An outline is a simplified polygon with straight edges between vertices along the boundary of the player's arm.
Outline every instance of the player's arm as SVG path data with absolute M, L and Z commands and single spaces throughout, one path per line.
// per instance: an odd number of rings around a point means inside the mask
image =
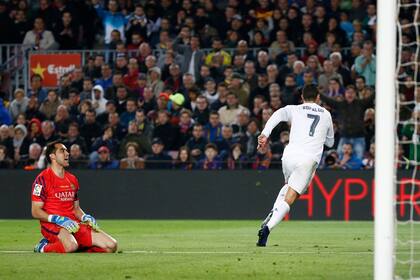
M 331 116 L 329 118 L 329 126 L 327 132 L 325 143 L 326 146 L 330 148 L 333 147 L 334 143 L 334 131 L 333 124 Z
M 285 121 L 289 121 L 291 115 L 290 111 L 291 109 L 290 105 L 280 109 L 273 113 L 273 114 L 269 119 L 266 124 L 263 130 L 258 138 L 258 149 L 265 149 L 266 146 L 268 142 L 268 139 L 272 131 L 280 122 Z
M 48 222 L 56 224 L 64 228 L 70 232 L 70 233 L 74 233 L 78 231 L 79 227 L 78 223 L 66 217 L 57 215 L 52 215 L 43 210 L 44 202 L 40 201 L 32 201 L 31 211 L 32 213 L 33 218 L 37 219 L 44 222 Z
M 74 201 L 74 213 L 77 218 L 83 223 L 89 224 L 95 231 L 99 231 L 99 227 L 94 217 L 88 214 L 87 214 L 81 209 L 79 200 L 75 200 L 77 201 Z
M 36 201 L 32 201 L 31 209 L 32 217 L 39 220 L 44 222 L 48 222 L 48 218 L 49 214 L 43 210 L 44 202 Z

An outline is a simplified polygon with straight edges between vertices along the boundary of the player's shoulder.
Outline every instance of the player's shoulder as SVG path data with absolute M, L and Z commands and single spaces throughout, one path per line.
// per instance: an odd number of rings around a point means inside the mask
M 35 184 L 41 185 L 45 187 L 48 185 L 50 185 L 49 183 L 51 180 L 51 176 L 50 169 L 48 168 L 46 168 L 37 175 L 35 179 Z
M 65 172 L 65 176 L 69 179 L 74 180 L 72 181 L 77 181 L 77 177 L 72 173 L 66 170 Z

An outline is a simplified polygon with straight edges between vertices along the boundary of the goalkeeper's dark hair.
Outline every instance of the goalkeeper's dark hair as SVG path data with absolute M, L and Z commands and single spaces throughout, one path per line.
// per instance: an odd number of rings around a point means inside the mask
M 56 145 L 58 144 L 62 144 L 63 143 L 57 140 L 55 141 L 49 142 L 46 146 L 46 150 L 45 154 L 47 162 L 47 163 L 51 164 L 51 160 L 50 155 L 55 153 L 57 149 Z
M 302 94 L 303 99 L 307 101 L 314 101 L 318 98 L 317 97 L 319 94 L 318 88 L 314 85 L 308 85 L 303 87 Z

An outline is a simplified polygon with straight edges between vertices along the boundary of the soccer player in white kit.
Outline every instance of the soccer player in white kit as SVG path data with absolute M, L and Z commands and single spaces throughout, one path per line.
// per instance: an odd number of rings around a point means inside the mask
M 282 167 L 285 180 L 285 184 L 280 191 L 278 196 L 271 211 L 262 224 L 258 234 L 258 238 L 257 246 L 266 247 L 268 236 L 274 227 L 289 213 L 290 207 L 298 197 L 306 191 L 309 183 L 313 177 L 322 155 L 324 146 L 332 147 L 334 143 L 334 133 L 331 115 L 329 111 L 319 105 L 320 99 L 319 93 L 315 85 L 311 85 L 303 87 L 302 96 L 303 104 L 297 105 L 290 105 L 276 111 L 270 118 L 266 124 L 264 129 L 258 139 L 258 149 L 265 150 L 268 144 L 268 139 L 273 129 L 282 121 L 291 123 L 291 127 L 289 143 L 284 150 L 282 161 Z

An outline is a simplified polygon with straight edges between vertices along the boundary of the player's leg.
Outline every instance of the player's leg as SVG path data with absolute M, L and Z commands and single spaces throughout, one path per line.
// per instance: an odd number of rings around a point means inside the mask
M 75 252 L 78 248 L 78 244 L 74 236 L 65 229 L 60 229 L 60 231 L 57 236 L 57 239 L 53 242 L 49 243 L 43 248 L 43 252 L 48 253 L 68 253 Z
M 102 230 L 98 231 L 94 231 L 91 227 L 85 224 L 80 224 L 80 229 L 74 235 L 79 244 L 79 247 L 85 252 L 109 253 L 115 252 L 117 249 L 117 241 L 112 237 L 103 231 Z
M 102 230 L 98 232 L 92 230 L 91 234 L 92 236 L 92 246 L 98 247 L 104 250 L 109 253 L 113 253 L 117 251 L 117 242 L 114 238 L 103 231 Z

